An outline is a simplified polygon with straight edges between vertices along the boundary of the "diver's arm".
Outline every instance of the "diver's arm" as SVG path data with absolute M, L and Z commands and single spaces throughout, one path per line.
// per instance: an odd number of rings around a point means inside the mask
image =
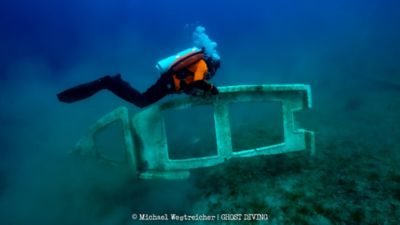
M 195 81 L 189 85 L 187 87 L 185 90 L 186 93 L 192 95 L 196 95 L 196 96 L 200 95 L 204 95 L 208 93 L 210 93 L 213 95 L 215 95 L 219 93 L 218 89 L 214 85 L 210 83 L 205 80 L 199 80 Z
M 210 94 L 215 95 L 219 93 L 218 89 L 213 85 L 209 83 L 207 77 L 211 79 L 212 76 L 204 59 L 202 60 L 201 60 L 197 63 L 189 68 L 188 69 L 194 73 L 193 82 L 188 85 L 185 91 L 187 94 L 194 95 L 205 95 Z M 215 73 L 215 69 L 213 72 Z

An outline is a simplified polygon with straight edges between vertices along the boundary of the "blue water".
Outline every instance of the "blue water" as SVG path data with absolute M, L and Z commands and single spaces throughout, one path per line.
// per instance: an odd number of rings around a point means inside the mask
M 143 0 L 89 1 L 4 0 L 0 4 L 0 188 L 0 224 L 142 224 L 129 218 L 131 214 L 140 212 L 157 213 L 270 213 L 270 224 L 395 224 L 400 213 L 400 176 L 399 172 L 400 104 L 400 2 L 392 0 L 369 1 L 353 0 L 301 1 L 213 1 L 207 0 L 196 2 L 176 0 L 166 1 Z M 314 160 L 304 155 L 270 157 L 233 163 L 203 171 L 186 181 L 159 182 L 133 181 L 124 172 L 111 170 L 69 158 L 67 154 L 97 119 L 119 106 L 126 106 L 133 115 L 140 109 L 104 91 L 84 101 L 71 104 L 58 103 L 55 94 L 64 89 L 109 74 L 119 73 L 137 89 L 144 92 L 159 76 L 155 66 L 158 60 L 192 46 L 192 33 L 198 25 L 204 26 L 208 35 L 218 44 L 217 49 L 221 57 L 221 67 L 212 82 L 216 85 L 303 83 L 312 85 L 314 108 L 299 115 L 301 125 L 316 132 L 318 153 Z M 240 122 L 249 120 L 246 127 L 252 131 L 276 137 L 276 132 L 257 127 L 259 116 L 249 118 L 246 111 L 239 108 L 236 116 Z M 235 142 L 247 147 L 249 143 L 268 143 L 258 136 L 240 135 L 241 127 L 236 125 Z M 192 116 L 188 115 L 181 119 L 180 129 L 191 124 Z M 199 136 L 203 139 L 195 138 L 192 142 L 205 146 L 214 146 Z M 176 137 L 178 146 L 180 131 L 170 135 Z M 207 134 L 207 126 L 199 129 Z M 167 96 L 167 100 L 177 96 Z

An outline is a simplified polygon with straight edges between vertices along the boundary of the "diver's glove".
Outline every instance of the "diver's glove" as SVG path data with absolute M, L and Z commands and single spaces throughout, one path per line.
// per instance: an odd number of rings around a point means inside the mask
M 193 82 L 190 86 L 189 86 L 186 88 L 185 93 L 194 96 L 204 96 L 215 95 L 219 93 L 218 89 L 214 86 L 206 81 L 202 80 L 201 80 Z
M 214 86 L 213 85 L 212 89 L 208 90 L 204 90 L 196 88 L 191 88 L 188 93 L 189 95 L 196 96 L 201 96 L 205 97 L 206 96 L 210 96 L 219 94 L 219 93 L 218 89 Z
M 216 95 L 219 94 L 219 91 L 217 87 L 213 85 L 212 84 L 211 90 L 212 91 L 210 91 L 212 95 Z
M 204 96 L 206 95 L 206 91 L 205 91 L 201 89 L 195 88 L 191 88 L 186 92 L 188 95 L 195 96 Z

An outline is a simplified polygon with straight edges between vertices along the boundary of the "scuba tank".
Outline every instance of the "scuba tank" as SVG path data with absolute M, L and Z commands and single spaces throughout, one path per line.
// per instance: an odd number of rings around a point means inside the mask
M 176 54 L 163 59 L 157 62 L 156 67 L 158 71 L 162 74 L 167 72 L 171 69 L 177 70 L 183 67 L 188 65 L 188 64 L 198 60 L 203 57 L 203 50 L 196 47 L 192 47 L 192 48 L 187 49 L 180 52 Z

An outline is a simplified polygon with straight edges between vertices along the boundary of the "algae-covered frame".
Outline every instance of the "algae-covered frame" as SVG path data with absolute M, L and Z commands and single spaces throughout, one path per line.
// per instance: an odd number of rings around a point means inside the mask
M 153 105 L 134 115 L 129 122 L 129 116 L 126 108 L 121 107 L 101 118 L 90 130 L 89 134 L 78 143 L 79 153 L 89 152 L 103 160 L 108 158 L 99 154 L 94 147 L 93 138 L 96 132 L 115 121 L 121 120 L 123 125 L 126 154 L 133 173 L 142 179 L 182 179 L 188 177 L 191 169 L 207 167 L 217 165 L 232 158 L 278 154 L 306 150 L 313 154 L 315 152 L 313 132 L 298 128 L 295 124 L 294 112 L 312 107 L 310 86 L 301 84 L 293 84 L 289 85 L 248 85 L 219 87 L 220 92 L 217 96 L 201 97 L 191 97 L 173 100 L 160 104 Z M 217 155 L 182 159 L 170 159 L 169 156 L 166 131 L 163 112 L 172 109 L 183 109 L 190 110 L 193 106 L 208 105 L 213 106 L 214 114 L 214 127 L 216 136 L 217 150 Z M 280 102 L 282 107 L 283 129 L 284 142 L 278 144 L 236 151 L 232 151 L 232 141 L 229 112 L 229 105 L 233 103 L 250 102 L 270 102 L 272 101 Z

